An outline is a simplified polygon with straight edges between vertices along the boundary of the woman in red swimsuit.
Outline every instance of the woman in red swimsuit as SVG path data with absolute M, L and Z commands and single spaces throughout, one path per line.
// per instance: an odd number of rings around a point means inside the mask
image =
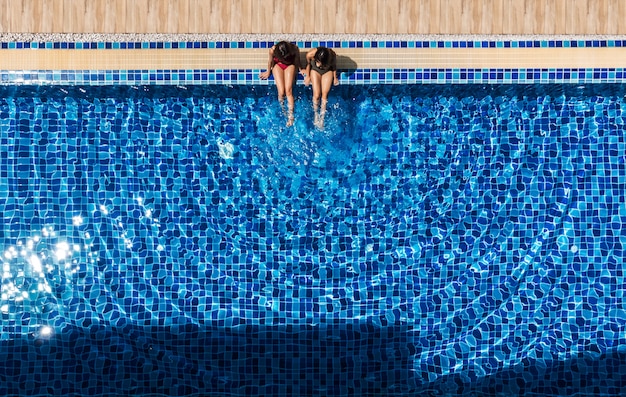
M 285 95 L 287 97 L 288 105 L 287 126 L 291 126 L 294 121 L 294 99 L 292 89 L 298 70 L 300 70 L 300 52 L 298 47 L 294 44 L 285 41 L 281 41 L 269 49 L 269 60 L 267 70 L 259 75 L 262 80 L 267 79 L 273 73 L 277 88 L 279 101 L 282 106 Z

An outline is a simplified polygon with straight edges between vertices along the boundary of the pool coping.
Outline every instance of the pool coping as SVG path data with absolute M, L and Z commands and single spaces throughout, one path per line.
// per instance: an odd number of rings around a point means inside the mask
M 319 46 L 334 47 L 346 60 L 339 60 L 340 80 L 343 84 L 535 84 L 626 83 L 626 36 L 422 36 L 380 35 L 358 36 L 336 35 L 286 35 L 282 38 L 295 42 L 302 51 Z M 267 49 L 280 38 L 275 35 L 25 35 L 0 35 L 0 85 L 177 85 L 218 84 L 234 85 L 247 84 L 260 85 L 273 83 L 257 77 L 267 59 Z M 119 58 L 119 63 L 108 64 L 104 59 Z M 385 67 L 391 58 L 395 67 Z M 181 57 L 183 61 L 170 61 Z

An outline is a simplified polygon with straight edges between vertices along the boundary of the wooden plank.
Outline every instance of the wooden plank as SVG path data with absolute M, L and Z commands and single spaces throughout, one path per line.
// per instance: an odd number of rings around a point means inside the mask
M 362 4 L 363 17 L 365 24 L 365 29 L 363 33 L 368 34 L 372 34 L 379 33 L 379 15 L 378 13 L 379 5 L 377 0 L 365 0 L 365 5 Z
M 567 18 L 565 30 L 564 34 L 585 34 L 587 33 L 585 29 L 587 25 L 586 21 L 588 4 L 587 0 L 571 0 L 568 8 L 567 9 Z
M 34 18 L 34 22 L 36 31 L 44 33 L 57 33 L 62 32 L 68 27 L 64 26 L 63 4 L 63 0 L 51 0 L 49 1 L 41 1 L 33 2 L 33 8 L 31 17 Z
M 85 0 L 65 0 L 64 9 L 66 16 L 64 20 L 66 23 L 66 28 L 68 32 L 78 32 L 82 33 L 85 32 Z
M 169 24 L 171 20 L 176 19 L 175 15 L 170 18 L 167 14 L 168 3 L 170 3 L 170 0 L 150 0 L 148 4 L 148 21 L 150 33 L 172 33 L 172 25 Z M 175 21 L 171 23 L 175 25 Z
M 526 6 L 524 1 L 516 0 L 505 0 L 505 7 L 504 7 L 506 11 L 503 18 L 504 22 L 503 33 L 506 34 L 524 34 L 525 30 L 524 23 L 524 18 Z
M 281 10 L 280 10 L 283 16 L 284 17 L 280 19 L 281 23 L 279 25 L 279 33 L 291 33 L 294 25 L 299 22 L 295 16 L 295 12 L 294 5 L 293 1 L 287 1 L 282 3 Z
M 189 31 L 195 33 L 207 33 L 211 32 L 211 28 L 209 19 L 211 11 L 211 6 L 213 2 L 208 2 L 205 0 L 190 0 L 189 9 L 188 13 L 189 13 L 188 19 L 189 21 Z
M 337 2 L 334 0 L 319 0 L 315 2 L 314 17 L 315 24 L 312 28 L 312 33 L 321 34 L 331 34 L 336 31 L 337 19 Z
M 168 0 L 158 0 L 155 10 L 155 13 L 157 25 L 155 27 L 156 33 L 162 33 L 173 34 L 178 33 L 179 20 L 185 17 L 178 14 L 178 8 L 180 4 L 184 4 L 184 0 L 179 0 L 175 2 Z M 184 22 L 187 22 L 186 18 Z
M 543 18 L 545 15 L 545 1 L 524 1 L 525 4 L 524 9 L 524 34 L 543 34 Z
M 415 22 L 418 21 L 419 15 L 419 7 L 421 2 L 418 2 L 410 0 L 403 0 L 401 3 L 401 14 L 404 18 L 403 19 L 403 24 L 398 25 L 408 34 L 417 34 L 417 27 Z M 426 3 L 430 3 L 427 0 Z
M 609 34 L 621 35 L 626 34 L 626 24 L 623 23 L 624 19 L 626 16 L 626 2 L 622 0 L 610 0 L 609 6 L 609 13 L 608 18 L 607 25 L 610 26 L 609 30 Z
M 459 8 L 460 14 L 459 13 L 458 33 L 465 34 L 476 34 L 480 32 L 482 20 L 480 14 L 482 11 L 482 3 L 476 3 L 472 0 L 460 0 Z
M 544 0 L 543 5 L 540 5 L 541 18 L 538 22 L 538 26 L 541 34 L 553 34 L 556 30 L 555 26 L 556 16 L 556 0 Z
M 625 2 L 621 0 L 616 0 L 618 4 L 617 5 L 616 9 L 617 15 L 617 21 L 615 30 L 615 34 L 626 34 L 626 24 L 623 23 L 626 17 L 626 2 Z
M 265 19 L 261 21 L 264 28 L 270 28 L 270 33 L 277 34 L 277 39 L 274 41 L 278 41 L 282 40 L 281 34 L 283 30 L 283 19 L 292 17 L 286 13 L 283 8 L 282 0 L 273 0 L 268 2 L 271 12 L 268 18 L 268 13 L 263 13 L 262 15 Z
M 174 34 L 183 33 L 189 33 L 189 0 L 180 0 L 174 1 L 168 0 L 162 4 L 159 10 L 160 13 L 165 12 L 166 14 L 159 17 L 159 21 L 164 23 L 165 29 L 164 33 L 170 33 Z
M 125 32 L 127 16 L 126 13 L 126 0 L 104 0 L 102 7 L 98 8 L 97 10 L 103 20 L 102 31 L 109 33 Z
M 221 2 L 211 1 L 208 8 L 207 13 L 207 18 L 205 21 L 205 27 L 208 28 L 207 33 L 222 33 L 225 25 L 222 21 L 222 18 L 226 15 L 230 18 L 230 6 L 225 11 Z M 231 2 L 224 2 L 229 6 Z
M 275 0 L 253 0 L 253 11 L 254 13 L 252 21 L 252 30 L 248 33 L 276 33 L 273 29 L 272 19 L 274 18 L 274 6 Z
M 8 0 L 0 0 L 0 32 L 9 32 L 9 25 L 10 17 L 8 9 Z
M 608 13 L 609 6 L 607 0 L 597 0 L 589 2 L 588 7 L 588 16 L 586 20 L 587 24 L 586 29 L 590 34 L 608 34 L 609 28 L 607 25 Z
M 232 33 L 242 34 L 243 33 L 249 33 L 252 21 L 253 9 L 253 4 L 252 0 L 236 0 L 232 2 L 235 6 L 234 9 L 239 11 L 231 13 L 231 21 Z
M 427 33 L 430 29 L 430 20 L 432 17 L 432 9 L 431 11 L 432 4 L 436 1 L 438 4 L 438 0 L 426 0 L 417 2 L 415 10 L 415 17 L 409 21 L 410 25 L 410 30 L 417 34 L 423 34 Z
M 307 23 L 307 19 L 310 19 L 310 15 L 313 15 L 314 3 L 309 0 L 294 0 L 291 2 L 293 5 L 293 17 L 288 19 L 288 27 L 285 32 L 288 32 L 301 34 L 303 33 L 307 33 L 307 26 L 312 26 L 311 22 Z
M 13 33 L 30 32 L 35 32 L 37 31 L 34 24 L 34 20 L 32 17 L 32 1 L 26 0 L 12 0 L 7 10 L 9 15 L 8 25 L 9 27 L 9 31 Z
M 111 3 L 107 0 L 92 0 L 86 2 L 87 10 L 89 10 L 89 14 L 86 20 L 91 21 L 90 25 L 90 33 L 115 33 L 114 26 L 114 18 L 113 11 L 109 8 Z
M 114 0 L 108 5 L 109 9 L 108 18 L 109 16 L 108 23 L 112 28 L 111 33 L 126 33 L 127 20 L 126 15 L 126 0 Z
M 437 19 L 431 22 L 431 32 L 436 31 L 442 34 L 452 34 L 453 30 L 451 29 L 450 14 L 450 0 L 439 0 L 439 14 Z
M 439 30 L 443 33 L 452 34 L 458 34 L 462 33 L 462 22 L 463 0 L 441 0 L 441 15 L 440 22 L 441 26 Z
M 355 10 L 355 33 L 362 34 L 367 33 L 368 29 L 368 9 L 373 5 L 370 4 L 374 2 L 371 0 L 362 0 L 357 6 Z M 375 2 L 373 6 L 375 8 L 377 5 Z
M 48 13 L 44 13 L 44 9 L 46 6 L 46 2 L 43 0 L 33 0 L 31 6 L 30 11 L 30 15 L 25 15 L 25 18 L 33 19 L 33 24 L 35 32 L 51 33 L 52 31 L 53 16 Z
M 616 0 L 607 0 L 607 17 L 605 21 L 606 29 L 606 34 L 618 34 L 619 29 L 615 29 L 620 22 L 616 19 L 619 6 L 619 2 Z
M 200 26 L 200 22 L 201 18 L 199 16 L 198 4 L 198 0 L 189 0 L 189 6 L 187 18 L 188 20 L 188 28 L 189 32 L 197 33 Z
M 417 2 L 408 0 L 399 0 L 396 15 L 395 31 L 399 34 L 409 34 L 413 33 L 413 26 L 412 22 L 417 18 Z
M 566 31 L 567 19 L 567 9 L 569 6 L 569 0 L 555 0 L 554 10 L 552 11 L 544 17 L 544 25 L 548 25 L 552 27 L 551 29 L 547 29 L 545 30 L 551 34 L 562 34 Z
M 352 34 L 357 33 L 357 29 L 356 12 L 358 5 L 356 1 L 343 1 L 339 0 L 337 6 L 337 16 L 341 15 L 340 23 L 338 29 L 343 33 Z
M 398 19 L 400 15 L 398 11 L 399 7 L 399 0 L 378 0 L 378 10 L 379 14 L 378 25 L 378 32 L 381 33 L 392 34 L 397 33 L 397 29 Z
M 88 33 L 98 33 L 102 28 L 102 24 L 101 20 L 104 19 L 102 15 L 98 17 L 102 10 L 102 1 L 100 0 L 92 1 L 94 0 L 85 0 L 77 4 L 77 8 L 72 11 L 77 13 L 76 17 L 82 19 L 83 32 Z
M 503 34 L 503 30 L 504 26 L 503 21 L 503 0 L 485 0 L 483 7 L 483 12 L 481 16 L 482 20 L 481 29 L 480 34 Z
M 15 19 L 15 13 L 16 3 L 11 0 L 0 0 L 4 4 L 2 7 L 2 15 L 0 15 L 0 20 L 5 22 L 0 23 L 0 25 L 2 28 L 2 32 L 13 32 L 13 26 Z
M 349 14 L 352 15 L 352 20 L 350 24 L 350 33 L 355 34 L 362 34 L 365 30 L 365 26 L 364 13 L 360 11 L 364 6 L 365 2 L 354 2 L 354 5 L 350 7 L 350 11 Z
M 147 22 L 148 4 L 148 0 L 135 0 L 131 2 L 127 1 L 126 4 L 126 19 L 127 17 L 126 32 L 124 33 L 147 33 L 148 21 Z

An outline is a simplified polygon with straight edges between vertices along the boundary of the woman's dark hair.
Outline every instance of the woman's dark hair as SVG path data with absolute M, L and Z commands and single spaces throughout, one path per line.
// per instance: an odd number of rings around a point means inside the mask
M 276 52 L 275 53 L 276 57 L 281 60 L 291 61 L 291 58 L 293 58 L 293 55 L 291 49 L 291 44 L 285 41 L 280 41 L 282 42 L 277 43 L 275 47 Z
M 324 47 L 319 47 L 316 52 L 314 58 L 317 62 L 319 62 L 322 66 L 326 67 L 330 66 L 331 58 L 331 54 L 329 49 Z

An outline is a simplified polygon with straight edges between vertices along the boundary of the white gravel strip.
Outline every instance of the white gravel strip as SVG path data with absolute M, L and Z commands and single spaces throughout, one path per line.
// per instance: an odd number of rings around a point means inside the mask
M 357 34 L 220 34 L 76 34 L 54 33 L 50 34 L 28 33 L 2 33 L 0 37 L 0 42 L 167 42 L 190 41 L 221 42 L 257 42 L 286 40 L 291 41 L 512 41 L 535 40 L 626 40 L 626 35 L 409 35 Z

